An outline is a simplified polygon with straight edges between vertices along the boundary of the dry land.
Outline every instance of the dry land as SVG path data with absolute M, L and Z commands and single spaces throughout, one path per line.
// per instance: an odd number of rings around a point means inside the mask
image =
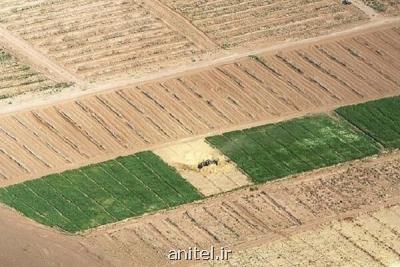
M 213 148 L 202 139 L 193 141 L 185 142 L 167 146 L 155 150 L 154 152 L 158 155 L 171 166 L 173 166 L 180 174 L 200 191 L 203 195 L 208 196 L 228 191 L 248 185 L 251 183 L 249 178 L 240 171 L 233 162 L 232 162 L 218 150 Z M 207 161 L 211 161 L 210 165 L 201 167 L 199 165 Z
M 17 6 L 1 13 L 1 23 L 12 33 L 17 34 L 36 48 L 81 77 L 90 81 L 95 80 L 101 80 L 128 75 L 132 76 L 151 71 L 155 71 L 162 67 L 191 62 L 204 52 L 200 47 L 171 27 L 160 18 L 156 16 L 140 1 L 81 0 L 67 1 L 34 1 L 22 7 L 18 7 L 20 1 L 15 1 L 9 6 Z
M 234 62 L 172 78 L 85 97 L 51 106 L 0 116 L 0 123 L 2 140 L 0 158 L 1 186 L 8 185 L 92 163 L 108 160 L 121 155 L 126 155 L 180 139 L 240 128 L 250 124 L 263 124 L 312 112 L 321 112 L 341 106 L 399 94 L 400 76 L 399 38 L 400 30 L 398 26 L 382 30 L 301 47 L 245 58 Z
M 309 37 L 324 33 L 347 24 L 361 21 L 367 18 L 365 14 L 355 7 L 350 5 L 349 6 L 341 5 L 340 1 L 328 0 L 276 1 L 252 1 L 248 0 L 244 1 L 236 0 L 209 1 L 181 0 L 161 0 L 167 5 L 184 16 L 194 25 L 209 36 L 214 41 L 224 48 L 236 47 L 262 40 L 273 41 Z
M 240 251 L 265 244 L 309 230 L 318 230 L 319 225 L 341 218 L 351 218 L 370 211 L 380 210 L 384 207 L 400 203 L 400 156 L 398 152 L 364 160 L 348 163 L 342 166 L 329 168 L 256 187 L 241 190 L 206 200 L 202 203 L 187 205 L 168 211 L 103 227 L 89 232 L 84 236 L 89 246 L 110 256 L 110 260 L 117 266 L 122 264 L 132 266 L 144 265 L 149 266 L 173 264 L 167 261 L 167 255 L 170 249 L 185 249 L 195 246 L 199 248 L 209 249 L 212 244 L 216 247 L 224 246 L 235 251 L 238 257 Z M 356 244 L 360 244 L 351 260 L 372 262 L 369 257 L 359 258 L 366 253 L 377 253 L 381 258 L 393 252 L 369 250 L 368 244 L 356 239 Z M 392 228 L 399 229 L 399 222 L 388 217 Z M 355 231 L 353 236 L 346 228 L 342 234 L 351 238 L 358 238 Z M 293 252 L 282 257 L 301 257 L 301 252 Z M 251 258 L 246 256 L 241 261 L 251 263 Z M 299 266 L 310 266 L 302 262 L 299 258 Z M 380 244 L 377 249 L 387 246 Z M 389 246 L 395 249 L 387 239 Z M 305 256 L 302 260 L 309 260 Z M 370 240 L 370 235 L 365 236 Z
M 31 92 L 49 91 L 54 92 L 65 88 L 71 86 L 71 84 L 66 82 L 58 82 L 48 77 L 26 64 L 19 60 L 0 45 L 0 99 L 5 99 Z
M 192 266 L 199 261 L 168 261 L 167 256 L 171 249 L 226 247 L 234 252 L 227 262 L 203 261 L 201 266 L 400 266 L 400 71 L 400 23 L 399 0 L 354 0 L 347 6 L 336 0 L 116 0 L 5 0 L 0 3 L 0 173 L 0 266 Z
M 295 264 L 299 266 L 387 266 L 395 267 L 400 265 L 400 214 L 400 205 L 395 205 L 383 209 L 379 211 L 367 214 L 354 218 L 349 218 L 336 222 L 331 223 L 316 230 L 308 231 L 285 238 L 279 240 L 266 245 L 242 251 L 233 256 L 231 260 L 223 263 L 216 262 L 200 265 L 204 266 L 239 266 L 243 267 L 270 266 L 289 266 Z

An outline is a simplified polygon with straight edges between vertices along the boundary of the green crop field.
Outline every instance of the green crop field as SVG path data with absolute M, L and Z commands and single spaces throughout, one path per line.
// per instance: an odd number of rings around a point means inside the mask
M 350 122 L 374 138 L 388 148 L 400 148 L 400 97 L 389 98 L 370 102 L 362 104 L 345 107 L 337 109 L 336 112 Z
M 126 218 L 165 208 L 171 207 L 196 200 L 202 197 L 194 187 L 185 180 L 173 169 L 167 165 L 157 156 L 150 152 L 142 152 L 137 154 L 63 173 L 49 176 L 39 179 L 0 189 L 0 201 L 18 210 L 27 216 L 41 223 L 63 229 L 70 232 L 76 232 L 108 223 L 122 220 Z
M 293 120 L 286 122 L 226 133 L 222 135 L 207 138 L 208 142 L 220 150 L 232 160 L 256 182 L 262 182 L 314 169 L 368 156 L 379 152 L 379 148 L 373 140 L 362 133 L 358 133 L 352 129 L 344 122 L 334 120 L 326 116 L 321 115 Z

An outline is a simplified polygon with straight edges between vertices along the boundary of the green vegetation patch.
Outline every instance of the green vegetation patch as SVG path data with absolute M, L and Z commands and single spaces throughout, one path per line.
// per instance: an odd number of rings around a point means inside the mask
M 378 153 L 379 149 L 377 144 L 373 140 L 362 133 L 357 132 L 352 129 L 344 122 L 333 120 L 325 115 L 309 117 L 238 131 L 226 133 L 222 135 L 207 138 L 208 142 L 220 150 L 232 160 L 257 183 L 276 179 L 282 177 L 340 163 Z
M 60 174 L 53 175 L 0 189 L 0 201 L 16 209 L 25 215 L 43 224 L 60 228 L 70 232 L 76 232 L 105 224 L 122 220 L 126 218 L 140 215 L 145 213 L 175 206 L 202 198 L 199 192 L 173 169 L 166 164 L 157 156 L 150 152 L 143 152 L 130 156 L 124 157 Z
M 337 113 L 375 139 L 388 148 L 400 148 L 400 97 L 393 97 L 357 105 L 340 108 L 336 110 Z
M 385 5 L 378 0 L 363 0 L 364 4 L 365 4 L 370 7 L 374 9 L 379 12 L 382 12 L 386 10 L 386 9 Z

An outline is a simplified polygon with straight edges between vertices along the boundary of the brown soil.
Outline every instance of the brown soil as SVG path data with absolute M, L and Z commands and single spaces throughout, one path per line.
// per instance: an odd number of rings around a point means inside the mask
M 111 92 L 84 97 L 53 106 L 2 116 L 0 120 L 2 143 L 0 147 L 0 186 L 5 186 L 44 175 L 152 148 L 181 139 L 214 134 L 224 131 L 268 123 L 315 112 L 322 112 L 341 106 L 399 94 L 399 80 L 400 58 L 396 56 L 399 48 L 400 33 L 398 26 L 374 32 L 297 48 L 286 49 L 260 55 L 256 58 L 246 58 L 224 65 L 174 78 L 152 82 Z
M 227 48 L 240 46 L 262 40 L 276 41 L 277 40 L 286 40 L 301 37 L 301 38 L 308 37 L 320 34 L 350 23 L 365 20 L 367 16 L 360 10 L 352 5 L 341 5 L 339 1 L 329 0 L 321 1 L 317 0 L 313 1 L 237 1 L 233 4 L 231 0 L 226 0 L 213 2 L 207 1 L 200 2 L 193 0 L 161 0 L 166 4 L 187 18 L 191 23 L 202 31 L 222 47 Z
M 328 168 L 260 186 L 251 190 L 245 189 L 206 200 L 201 203 L 190 204 L 171 210 L 103 227 L 87 233 L 85 239 L 88 245 L 109 256 L 111 261 L 116 265 L 135 266 L 143 265 L 150 266 L 172 264 L 165 259 L 169 249 L 186 249 L 190 247 L 209 248 L 212 244 L 216 247 L 223 246 L 237 252 L 260 246 L 268 246 L 272 241 L 290 238 L 304 246 L 300 238 L 307 238 L 307 234 L 295 235 L 304 231 L 313 230 L 326 223 L 339 219 L 349 220 L 361 214 L 373 212 L 392 205 L 400 205 L 400 153 L 396 152 L 375 158 L 347 163 L 341 166 Z M 384 245 L 369 248 L 364 241 L 358 240 L 360 232 L 347 230 L 358 226 L 358 222 L 349 224 L 336 223 L 329 227 L 335 230 L 328 230 L 327 234 L 340 234 L 360 245 L 355 255 L 357 259 L 363 248 L 381 259 L 385 258 L 387 262 L 399 256 Z M 299 263 L 307 259 L 298 249 L 282 256 L 296 263 L 296 257 Z M 399 230 L 399 221 L 392 220 L 388 223 Z M 362 225 L 371 218 L 367 215 L 360 219 Z M 319 252 L 309 248 L 311 254 L 310 259 Z M 365 227 L 374 227 L 374 224 L 365 223 Z M 319 235 L 318 231 L 308 238 L 313 238 Z M 328 246 L 336 240 L 328 240 L 326 244 Z M 249 262 L 250 258 L 246 256 L 242 259 Z M 382 221 L 389 220 L 384 215 Z M 275 242 L 271 245 L 280 248 Z M 179 262 L 184 265 L 190 262 Z M 365 238 L 371 239 L 367 234 Z
M 43 227 L 5 207 L 0 206 L 0 230 L 1 234 L 0 241 L 0 258 L 1 266 L 40 266 L 44 267 L 49 266 L 110 266 L 109 262 L 91 252 L 83 245 L 81 237 L 66 236 L 56 231 Z
M 169 66 L 182 64 L 197 60 L 204 52 L 199 45 L 195 44 L 183 35 L 170 27 L 151 10 L 140 1 L 113 1 L 99 0 L 93 1 L 75 0 L 73 1 L 45 1 L 33 3 L 28 7 L 8 10 L 1 12 L 2 22 L 10 34 L 20 37 L 33 46 L 32 51 L 38 51 L 50 57 L 54 61 L 86 81 L 102 80 L 127 76 L 135 76 Z
M 200 191 L 203 195 L 208 196 L 228 191 L 248 185 L 251 183 L 249 178 L 238 170 L 233 162 L 229 161 L 221 152 L 213 148 L 202 139 L 175 144 L 154 150 L 162 159 L 170 165 L 176 168 L 181 175 Z M 199 169 L 198 164 L 207 160 L 216 160 L 218 164 L 213 164 Z
M 243 267 L 270 266 L 289 266 L 289 265 L 304 266 L 389 266 L 393 267 L 400 266 L 400 205 L 394 205 L 383 209 L 353 218 L 349 218 L 322 226 L 314 230 L 301 233 L 286 237 L 268 244 L 235 253 L 229 261 L 222 263 L 214 262 L 207 264 L 200 264 L 199 266 L 239 266 Z

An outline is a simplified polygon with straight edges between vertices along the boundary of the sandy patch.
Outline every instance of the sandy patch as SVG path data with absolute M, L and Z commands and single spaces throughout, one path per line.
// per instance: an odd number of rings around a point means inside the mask
M 247 185 L 251 184 L 250 179 L 239 170 L 234 163 L 227 158 L 219 151 L 213 148 L 202 139 L 176 144 L 153 151 L 169 164 L 177 169 L 179 173 L 200 191 L 203 195 L 208 196 L 228 191 Z M 201 168 L 198 165 L 208 160 L 217 161 L 209 165 Z

